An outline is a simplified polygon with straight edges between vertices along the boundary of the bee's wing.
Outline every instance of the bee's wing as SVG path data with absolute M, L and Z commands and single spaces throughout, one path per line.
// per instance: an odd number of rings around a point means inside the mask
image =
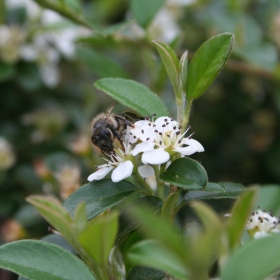
M 110 116 L 111 113 L 114 108 L 118 102 L 117 101 L 110 107 L 109 107 L 105 114 L 106 116 L 106 117 Z

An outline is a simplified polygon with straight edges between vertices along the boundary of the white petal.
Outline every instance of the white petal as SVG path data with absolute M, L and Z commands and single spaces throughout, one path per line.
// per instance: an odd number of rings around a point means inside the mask
M 142 162 L 145 164 L 162 164 L 166 162 L 170 159 L 170 155 L 161 147 L 160 148 L 152 150 L 153 151 L 144 152 L 142 156 Z
M 156 136 L 156 133 L 154 132 L 155 128 L 153 127 L 153 123 L 149 121 L 145 120 L 143 120 L 135 122 L 131 130 L 131 132 L 134 136 L 138 137 L 141 141 L 145 142 L 154 140 Z
M 133 169 L 133 165 L 131 161 L 128 160 L 128 161 L 123 162 L 118 165 L 114 170 L 112 173 L 111 178 L 113 182 L 118 182 L 128 177 L 132 174 Z
M 157 176 L 153 175 L 149 177 L 148 177 L 145 179 L 147 184 L 151 187 L 152 190 L 156 190 L 157 188 L 157 184 L 156 177 Z
M 155 122 L 155 123 L 158 129 L 162 130 L 162 126 L 164 125 L 165 127 L 165 131 L 168 130 L 178 130 L 179 128 L 179 123 L 171 118 L 169 117 L 162 117 L 158 118 Z
M 103 167 L 99 169 L 95 172 L 88 176 L 87 180 L 90 181 L 103 179 L 113 168 L 112 166 L 107 166 Z
M 202 145 L 196 140 L 195 139 L 183 138 L 181 143 L 187 145 L 192 146 L 196 151 L 197 152 L 204 152 L 204 149 Z
M 151 176 L 154 175 L 154 169 L 149 165 L 143 165 L 138 167 L 138 171 L 141 176 L 141 177 L 146 178 Z
M 154 143 L 152 142 L 144 142 L 137 144 L 133 150 L 132 150 L 131 154 L 134 156 L 136 156 L 138 154 L 142 152 L 145 152 L 150 151 L 154 149 Z
M 177 147 L 173 150 L 177 152 L 178 152 L 183 156 L 188 156 L 193 154 L 197 152 L 196 148 L 192 146 L 188 146 L 186 147 Z
M 269 236 L 271 235 L 269 234 L 268 233 L 263 231 L 258 231 L 260 232 L 256 232 L 254 236 L 255 239 L 257 239 Z

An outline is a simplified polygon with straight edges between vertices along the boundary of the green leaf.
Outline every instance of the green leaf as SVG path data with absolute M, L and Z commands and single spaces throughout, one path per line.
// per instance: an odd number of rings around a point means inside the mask
M 83 25 L 89 28 L 93 29 L 97 32 L 101 31 L 99 27 L 83 18 L 81 6 L 79 1 L 77 0 L 64 0 L 58 1 L 38 0 L 33 0 L 36 2 L 41 6 L 48 9 L 52 10 L 58 13 L 64 17 L 67 18 L 80 25 Z
M 237 183 L 225 182 L 221 182 L 219 183 L 208 183 L 205 189 L 200 191 L 189 191 L 183 199 L 189 201 L 187 200 L 208 199 L 225 199 L 223 198 L 231 199 L 235 199 L 237 198 L 244 192 L 245 188 L 243 185 Z
M 77 207 L 75 210 L 74 217 L 74 223 L 79 232 L 83 231 L 86 228 L 87 222 L 86 210 L 85 203 L 81 202 Z
M 137 228 L 139 227 L 139 223 L 137 223 L 133 218 L 133 223 L 131 218 L 129 215 L 131 212 L 132 207 L 135 207 L 135 205 L 141 205 L 146 208 L 148 208 L 153 212 L 157 212 L 161 209 L 162 205 L 162 200 L 159 198 L 155 196 L 146 196 L 136 200 L 132 200 L 134 201 L 128 205 L 122 212 L 120 216 L 119 223 L 119 231 L 115 244 L 118 244 L 133 231 Z
M 50 197 L 46 197 L 37 195 L 33 195 L 26 198 L 27 201 L 32 204 L 49 223 L 59 231 L 72 246 L 76 247 L 75 235 L 71 226 L 72 224 L 72 219 L 67 210 L 63 207 L 59 201 L 54 198 Z
M 180 280 L 188 279 L 188 272 L 185 265 L 172 250 L 169 250 L 164 247 L 161 242 L 154 240 L 145 240 L 137 243 L 130 248 L 127 253 L 127 256 L 130 261 L 138 265 L 150 267 L 164 271 Z
M 69 252 L 76 255 L 78 254 L 77 252 L 65 238 L 60 235 L 56 234 L 49 234 L 41 239 L 41 241 L 42 241 L 54 244 L 59 246 Z
M 179 62 L 176 54 L 171 47 L 159 41 L 151 41 L 155 44 L 158 51 L 162 60 L 166 70 L 174 89 L 175 93 L 177 93 L 179 89 Z
M 280 265 L 280 235 L 278 234 L 254 240 L 246 244 L 240 249 L 235 251 L 222 271 L 222 280 L 234 280 L 238 279 L 255 280 L 263 280 L 265 277 L 279 269 Z
M 262 185 L 259 191 L 258 200 L 257 198 L 256 206 L 258 206 L 262 209 L 265 210 L 271 210 L 276 214 L 274 215 L 279 215 L 280 213 L 280 206 L 279 202 L 280 198 L 280 185 Z
M 87 267 L 79 258 L 58 246 L 47 242 L 31 240 L 21 240 L 23 241 L 11 242 L 0 247 L 0 267 L 5 269 L 10 270 L 27 278 L 30 280 L 36 280 L 41 279 L 48 280 L 70 280 L 74 279 L 95 280 L 95 278 Z
M 232 251 L 235 247 L 235 246 L 239 244 L 246 224 L 249 216 L 252 210 L 256 200 L 257 193 L 257 189 L 250 189 L 246 191 L 242 194 L 242 195 L 236 202 L 230 216 L 227 224 L 228 244 L 229 247 Z
M 189 158 L 180 158 L 171 163 L 171 164 L 164 173 L 160 174 L 160 179 L 164 181 L 186 189 L 202 189 L 206 186 L 208 178 L 205 170 L 203 166 L 196 161 Z
M 186 89 L 187 97 L 189 101 L 197 98 L 201 96 L 208 88 L 215 79 L 218 74 L 222 69 L 226 63 L 232 49 L 233 41 L 233 34 L 228 33 L 224 33 L 213 37 L 201 45 L 195 54 L 189 66 L 187 85 Z
M 204 203 L 200 201 L 195 201 L 191 203 L 191 206 L 202 222 L 206 230 L 210 231 L 214 229 L 217 230 L 217 228 L 221 228 L 222 225 L 218 215 L 207 205 Z
M 129 76 L 125 69 L 124 69 L 116 62 L 108 57 L 97 51 L 91 48 L 83 47 L 78 47 L 76 51 L 77 57 L 82 61 L 96 74 L 100 77 L 117 77 L 128 78 Z
M 188 253 L 184 248 L 183 242 L 179 230 L 175 227 L 171 227 L 169 223 L 161 217 L 156 216 L 152 211 L 147 209 L 143 207 L 136 207 L 131 209 L 131 215 L 132 219 L 141 224 L 140 230 L 147 236 L 154 239 L 158 240 L 162 242 L 163 246 L 174 252 L 178 257 L 178 258 L 185 259 Z
M 132 13 L 138 24 L 145 28 L 152 20 L 155 15 L 161 7 L 164 4 L 165 0 L 152 0 L 154 1 L 146 0 L 140 0 L 142 1 L 136 0 L 131 0 L 130 3 L 131 3 L 131 7 Z
M 86 208 L 87 218 L 91 219 L 108 209 L 114 206 L 119 203 L 138 190 L 134 185 L 127 181 L 122 181 L 118 183 L 113 183 L 110 179 L 104 180 L 94 181 L 85 185 L 81 187 L 69 197 L 67 199 L 64 203 L 64 207 L 69 211 L 73 217 L 75 209 L 79 203 L 83 202 L 86 204 Z
M 162 208 L 162 217 L 165 217 L 163 218 L 171 223 L 173 222 L 176 214 L 176 211 L 175 211 L 177 203 L 178 203 L 178 198 L 180 194 L 180 193 L 178 190 L 177 192 L 171 193 L 166 199 Z
M 163 102 L 156 94 L 151 91 L 145 86 L 132 80 L 123 79 L 119 78 L 104 78 L 97 81 L 94 85 L 99 89 L 103 91 L 109 95 L 123 105 L 132 109 L 138 113 L 143 116 L 149 116 L 155 114 L 157 118 L 163 116 L 169 116 L 169 113 Z
M 187 81 L 188 67 L 188 51 L 185 51 L 180 60 L 179 65 L 179 75 L 181 83 L 181 87 L 185 90 L 187 85 Z
M 126 279 L 127 280 L 161 280 L 165 277 L 165 273 L 161 271 L 152 268 L 137 266 L 135 266 L 129 273 Z
M 103 266 L 107 264 L 110 251 L 114 244 L 118 228 L 118 215 L 115 211 L 106 215 L 99 216 L 89 222 L 86 229 L 79 235 L 79 242 L 83 248 L 95 261 Z

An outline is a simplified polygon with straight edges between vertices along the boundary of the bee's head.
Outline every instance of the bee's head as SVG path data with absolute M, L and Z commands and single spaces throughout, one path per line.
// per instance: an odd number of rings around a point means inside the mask
M 111 134 L 109 130 L 107 129 L 103 129 L 98 133 L 94 133 L 91 138 L 91 139 L 93 143 L 94 144 L 102 150 L 105 151 L 112 151 L 113 149 L 113 142 L 111 139 Z

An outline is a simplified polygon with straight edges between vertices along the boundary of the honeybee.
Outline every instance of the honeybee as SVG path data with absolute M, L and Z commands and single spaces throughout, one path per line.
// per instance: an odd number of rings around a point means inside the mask
M 114 147 L 115 149 L 114 142 L 115 138 L 117 138 L 121 145 L 124 150 L 122 138 L 122 133 L 124 129 L 126 129 L 127 125 L 132 125 L 132 121 L 137 119 L 136 115 L 132 113 L 113 114 L 112 111 L 116 104 L 114 104 L 106 113 L 102 113 L 98 115 L 92 120 L 91 124 L 91 128 L 92 134 L 91 139 L 92 143 L 101 149 L 102 153 L 114 153 Z

